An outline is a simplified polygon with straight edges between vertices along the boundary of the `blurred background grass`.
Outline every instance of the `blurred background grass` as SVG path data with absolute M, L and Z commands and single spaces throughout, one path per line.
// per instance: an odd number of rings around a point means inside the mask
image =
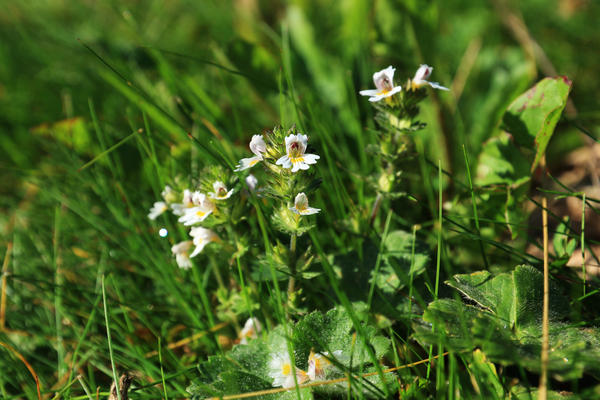
M 210 285 L 210 276 L 196 269 L 192 277 L 174 269 L 167 240 L 161 242 L 144 216 L 168 177 L 197 172 L 202 163 L 218 160 L 220 151 L 231 161 L 244 152 L 250 136 L 279 123 L 298 123 L 324 155 L 320 169 L 326 193 L 340 193 L 335 196 L 321 196 L 320 206 L 330 211 L 319 219 L 321 232 L 332 232 L 336 223 L 367 203 L 363 178 L 374 166 L 363 150 L 374 139 L 371 107 L 357 92 L 372 86 L 371 73 L 393 64 L 399 84 L 411 77 L 421 62 L 435 67 L 432 79 L 452 88 L 450 93 L 436 93 L 424 107 L 422 117 L 429 127 L 418 137 L 430 160 L 443 159 L 444 168 L 464 180 L 463 143 L 474 160 L 483 142 L 495 133 L 501 113 L 516 96 L 544 75 L 564 74 L 574 81 L 570 118 L 597 136 L 600 107 L 597 51 L 600 47 L 600 3 L 586 0 L 524 1 L 304 1 L 70 1 L 55 0 L 24 2 L 1 0 L 0 7 L 0 227 L 6 282 L 6 304 L 0 341 L 11 345 L 31 363 L 46 391 L 62 388 L 79 372 L 91 388 L 107 387 L 111 377 L 104 322 L 97 309 L 100 274 L 112 272 L 107 281 L 117 361 L 123 370 L 137 371 L 147 384 L 161 379 L 158 359 L 145 355 L 157 347 L 156 336 L 168 342 L 215 326 L 196 289 Z M 12 352 L 0 350 L 0 393 L 5 397 L 36 397 L 30 374 Z M 563 154 L 586 143 L 573 124 L 561 124 L 547 155 L 551 166 L 559 166 Z M 167 374 L 179 374 L 191 367 L 201 352 L 187 351 L 183 354 L 166 352 L 163 362 Z M 104 150 L 142 128 L 119 148 L 80 173 L 79 168 Z M 168 378 L 168 393 L 185 397 L 186 376 Z M 196 346 L 207 353 L 219 351 L 219 337 L 209 334 Z M 138 392 L 150 398 L 163 395 L 155 385 Z M 334 234 L 336 247 L 350 246 L 344 237 Z M 187 133 L 199 140 L 192 150 Z

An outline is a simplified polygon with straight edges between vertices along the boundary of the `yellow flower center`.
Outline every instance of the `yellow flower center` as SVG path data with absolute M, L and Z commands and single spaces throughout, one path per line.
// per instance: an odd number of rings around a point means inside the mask
M 411 90 L 415 91 L 416 90 L 420 88 L 425 85 L 422 83 L 418 83 L 413 80 L 411 80 L 410 85 Z
M 200 210 L 196 212 L 196 214 L 198 217 L 202 217 L 206 215 L 207 214 L 203 211 Z
M 304 157 L 302 156 L 293 156 L 291 154 L 289 158 L 291 163 L 293 164 L 301 162 L 304 162 Z
M 285 377 L 291 373 L 291 365 L 289 363 L 285 363 L 282 367 L 282 372 Z

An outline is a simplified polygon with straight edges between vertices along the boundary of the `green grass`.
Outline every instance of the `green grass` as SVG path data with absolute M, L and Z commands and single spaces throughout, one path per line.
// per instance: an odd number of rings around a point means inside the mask
M 130 398 L 184 398 L 206 357 L 227 354 L 247 317 L 255 316 L 269 332 L 281 324 L 290 329 L 309 312 L 343 307 L 380 380 L 384 370 L 368 340 L 371 325 L 392 342 L 383 362 L 394 368 L 450 351 L 444 362 L 421 364 L 398 371 L 404 396 L 417 398 L 475 396 L 474 386 L 510 388 L 514 381 L 535 389 L 537 376 L 518 365 L 506 368 L 479 360 L 473 353 L 448 349 L 443 337 L 430 347 L 416 341 L 415 331 L 429 302 L 439 297 L 460 300 L 460 295 L 442 283 L 453 275 L 486 269 L 499 274 L 525 262 L 539 266 L 541 261 L 525 251 L 540 236 L 531 231 L 523 203 L 537 201 L 538 190 L 513 195 L 525 199 L 507 226 L 496 210 L 508 200 L 477 186 L 477 165 L 485 141 L 498 134 L 501 116 L 512 100 L 546 74 L 544 62 L 530 56 L 529 49 L 513 35 L 495 4 L 506 3 L 358 1 L 309 2 L 219 1 L 65 3 L 55 0 L 44 2 L 4 2 L 0 20 L 0 251 L 4 256 L 2 295 L 6 298 L 0 342 L 19 352 L 38 376 L 43 398 L 86 399 L 107 396 L 112 381 L 126 371 L 134 377 Z M 302 290 L 294 307 L 286 304 L 287 279 L 279 280 L 278 259 L 285 258 L 290 236 L 277 231 L 272 223 L 273 203 L 251 196 L 244 211 L 249 217 L 225 233 L 247 251 L 231 257 L 239 248 L 206 248 L 189 271 L 177 268 L 170 247 L 187 237 L 187 231 L 166 213 L 153 222 L 146 215 L 166 184 L 195 185 L 205 166 L 218 165 L 230 171 L 240 157 L 247 157 L 250 137 L 281 123 L 287 130 L 293 123 L 310 137 L 308 149 L 322 157 L 314 168 L 322 183 L 310 195 L 310 205 L 322 209 L 314 229 L 296 239 L 293 261 L 315 256 L 310 271 L 322 273 L 311 280 L 299 278 L 295 285 Z M 520 18 L 558 72 L 575 81 L 571 99 L 577 111 L 561 121 L 546 153 L 550 169 L 560 166 L 566 151 L 586 144 L 580 128 L 597 138 L 600 102 L 594 49 L 600 45 L 595 25 L 600 9 L 595 2 L 531 1 L 507 9 Z M 422 62 L 435 67 L 432 79 L 452 88 L 450 92 L 433 92 L 422 104 L 418 119 L 428 126 L 410 136 L 411 148 L 402 162 L 402 198 L 384 198 L 371 221 L 380 158 L 365 150 L 379 141 L 374 109 L 357 91 L 372 87 L 372 73 L 390 65 L 396 66 L 396 82 L 403 85 Z M 400 228 L 408 233 L 406 286 L 394 293 L 384 291 L 371 280 L 350 285 L 339 277 L 353 268 L 378 275 L 393 271 L 401 277 L 403 264 L 386 260 L 388 236 Z M 595 328 L 598 279 L 589 273 L 584 283 L 574 272 L 557 268 L 553 270 L 573 304 L 572 323 Z M 0 346 L 0 398 L 39 398 L 32 374 L 14 351 Z M 599 384 L 597 374 L 585 372 L 583 379 L 553 380 L 551 388 L 589 395 Z M 581 197 L 590 213 L 597 213 L 597 200 L 578 189 L 548 183 L 547 197 Z M 573 239 L 591 255 L 600 238 L 571 228 L 557 234 Z M 422 245 L 431 257 L 424 273 L 412 276 Z M 349 397 L 369 394 L 370 381 L 358 378 Z M 396 388 L 391 383 L 371 388 L 373 396 L 392 397 Z M 371 309 L 366 316 L 352 303 L 362 299 Z M 254 279 L 259 263 L 267 277 Z M 162 227 L 169 231 L 165 239 L 157 234 Z M 187 338 L 185 346 L 169 347 Z M 550 210 L 551 221 L 562 219 Z

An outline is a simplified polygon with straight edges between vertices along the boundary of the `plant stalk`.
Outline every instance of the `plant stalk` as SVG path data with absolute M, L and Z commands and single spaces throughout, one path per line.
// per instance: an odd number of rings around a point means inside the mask
M 292 233 L 290 239 L 290 247 L 289 245 L 290 253 L 289 261 L 290 273 L 290 277 L 288 283 L 288 300 L 295 290 L 296 263 L 296 251 L 297 233 Z
M 547 200 L 546 196 L 542 196 L 542 212 L 543 236 L 543 295 L 542 337 L 541 364 L 541 374 L 539 383 L 538 400 L 547 400 L 547 377 L 548 361 L 549 339 L 549 277 L 548 254 L 548 223 Z M 546 166 L 545 157 L 542 157 L 541 165 L 544 171 Z

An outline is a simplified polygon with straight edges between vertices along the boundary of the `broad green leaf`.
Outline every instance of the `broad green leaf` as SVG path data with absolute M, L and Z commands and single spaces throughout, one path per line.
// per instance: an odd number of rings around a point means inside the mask
M 539 398 L 539 392 L 538 388 L 529 388 L 522 385 L 516 385 L 511 389 L 511 393 L 512 397 L 516 400 L 534 400 Z M 566 400 L 573 399 L 578 397 L 573 396 L 566 393 L 549 390 L 547 393 L 547 400 Z
M 388 294 L 394 293 L 408 285 L 412 274 L 413 279 L 424 272 L 430 260 L 427 247 L 420 241 L 415 239 L 413 256 L 413 234 L 401 230 L 397 230 L 388 234 L 385 240 L 384 247 L 383 262 L 376 276 L 374 270 L 371 271 L 371 279 L 374 279 L 376 284 L 379 289 Z
M 446 281 L 448 285 L 460 291 L 469 299 L 475 302 L 480 306 L 489 310 L 505 321 L 509 322 L 511 327 L 516 323 L 520 326 L 526 326 L 541 321 L 543 292 L 543 274 L 531 266 L 523 265 L 515 268 L 512 274 L 500 274 L 494 277 L 487 271 L 480 271 L 472 274 L 456 275 L 450 280 Z M 551 281 L 550 288 L 550 319 L 559 320 L 565 317 L 569 311 L 569 302 L 560 292 L 557 286 Z
M 515 144 L 509 135 L 503 134 L 500 136 L 489 139 L 484 145 L 479 157 L 476 179 L 476 184 L 481 186 L 494 185 L 504 185 L 516 187 L 528 181 L 530 177 L 530 163 Z
M 565 76 L 560 76 L 553 78 L 545 78 L 515 100 L 508 108 L 503 117 L 503 128 L 513 136 L 516 143 L 521 146 L 533 150 L 535 154 L 531 170 L 535 169 L 544 153 L 554 131 L 555 127 L 566 104 L 568 96 L 573 83 Z
M 512 274 L 503 273 L 494 277 L 487 271 L 480 271 L 470 274 L 465 274 L 455 275 L 445 283 L 458 290 L 470 300 L 475 302 L 482 307 L 488 309 L 502 319 L 509 322 L 511 327 L 514 324 L 515 318 L 515 300 L 513 279 Z
M 456 351 L 471 350 L 481 344 L 493 341 L 500 342 L 509 354 L 513 348 L 510 328 L 507 323 L 499 319 L 491 313 L 472 306 L 466 305 L 459 301 L 450 299 L 441 299 L 430 303 L 423 316 L 424 324 L 414 324 L 417 339 L 424 343 L 431 344 L 437 344 L 440 339 L 443 344 Z M 431 327 L 436 326 L 435 332 Z
M 332 353 L 339 350 L 343 350 L 344 356 L 338 361 L 350 368 L 350 359 L 352 359 L 352 367 L 371 362 L 367 352 L 361 340 L 356 337 L 351 320 L 345 310 L 340 307 L 331 310 L 324 314 L 317 312 L 313 312 L 298 322 L 294 329 L 293 336 L 294 347 L 297 354 L 307 359 L 311 350 Z M 368 342 L 371 347 L 379 360 L 388 350 L 390 345 L 389 339 L 376 335 L 376 328 L 366 325 L 365 330 L 368 336 Z M 302 368 L 303 364 L 297 364 Z
M 542 320 L 543 297 L 543 274 L 539 271 L 532 267 L 527 265 L 522 265 L 515 268 L 513 273 L 515 288 L 515 314 L 517 327 L 525 326 L 538 323 Z M 550 284 L 550 293 L 549 316 L 550 320 L 560 320 L 567 316 L 569 311 L 569 302 L 567 298 L 563 296 L 555 283 L 551 279 Z
M 198 365 L 199 376 L 187 389 L 194 399 L 210 396 L 218 396 L 245 393 L 272 388 L 273 379 L 269 374 L 269 363 L 273 355 L 288 353 L 288 339 L 294 351 L 295 366 L 305 371 L 308 367 L 308 358 L 311 351 L 323 353 L 328 352 L 332 357 L 332 365 L 326 372 L 326 379 L 344 377 L 349 369 L 355 374 L 375 371 L 375 366 L 388 351 L 391 343 L 389 339 L 377 334 L 377 329 L 368 323 L 363 328 L 367 336 L 367 346 L 371 347 L 376 358 L 372 360 L 363 341 L 357 337 L 351 320 L 346 310 L 340 307 L 331 310 L 324 314 L 316 311 L 307 315 L 294 325 L 288 326 L 288 334 L 283 326 L 278 326 L 267 334 L 265 338 L 254 339 L 245 345 L 237 345 L 230 351 L 222 355 L 212 356 Z M 378 375 L 360 380 L 352 386 L 353 391 L 359 390 L 367 397 L 376 397 L 383 393 L 383 383 Z M 349 391 L 346 383 L 302 389 L 301 396 L 305 399 L 310 399 L 314 393 L 345 395 Z M 365 304 L 355 304 L 355 310 L 362 320 L 367 320 L 367 310 Z M 279 399 L 296 398 L 296 390 L 283 393 L 271 395 L 268 398 Z M 395 374 L 385 374 L 387 387 L 395 387 Z
M 424 345 L 434 345 L 441 342 L 447 348 L 456 351 L 470 351 L 480 347 L 489 360 L 505 365 L 519 365 L 528 370 L 535 372 L 540 372 L 541 332 L 541 324 L 529 325 L 515 333 L 504 321 L 488 311 L 478 309 L 455 300 L 441 299 L 431 303 L 425 312 L 422 323 L 414 325 L 416 338 Z M 596 362 L 600 356 L 600 330 L 596 328 L 581 328 L 560 322 L 551 322 L 549 342 L 552 350 L 549 354 L 549 371 L 555 379 L 566 380 L 579 378 L 585 373 L 600 377 L 600 365 Z
M 476 302 L 476 306 L 465 304 L 457 300 L 442 299 L 432 302 L 424 312 L 423 322 L 414 324 L 416 338 L 423 344 L 436 344 L 441 342 L 450 349 L 458 351 L 471 350 L 479 347 L 488 359 L 506 365 L 517 364 L 531 371 L 539 373 L 542 331 L 541 323 L 543 275 L 531 266 L 522 265 L 515 268 L 512 274 L 500 274 L 494 278 L 487 270 L 469 275 L 457 275 L 447 284 L 458 289 L 471 301 Z M 565 321 L 569 311 L 569 304 L 555 283 L 551 281 L 550 288 L 550 332 L 549 339 L 551 351 L 549 355 L 549 370 L 554 378 L 562 380 L 578 379 L 585 373 L 600 377 L 600 366 L 597 362 L 600 356 L 600 329 L 596 327 L 585 327 L 573 326 Z M 496 311 L 505 301 L 499 293 L 493 293 L 494 290 L 505 291 L 511 275 L 513 283 L 515 329 L 504 319 L 499 316 Z

